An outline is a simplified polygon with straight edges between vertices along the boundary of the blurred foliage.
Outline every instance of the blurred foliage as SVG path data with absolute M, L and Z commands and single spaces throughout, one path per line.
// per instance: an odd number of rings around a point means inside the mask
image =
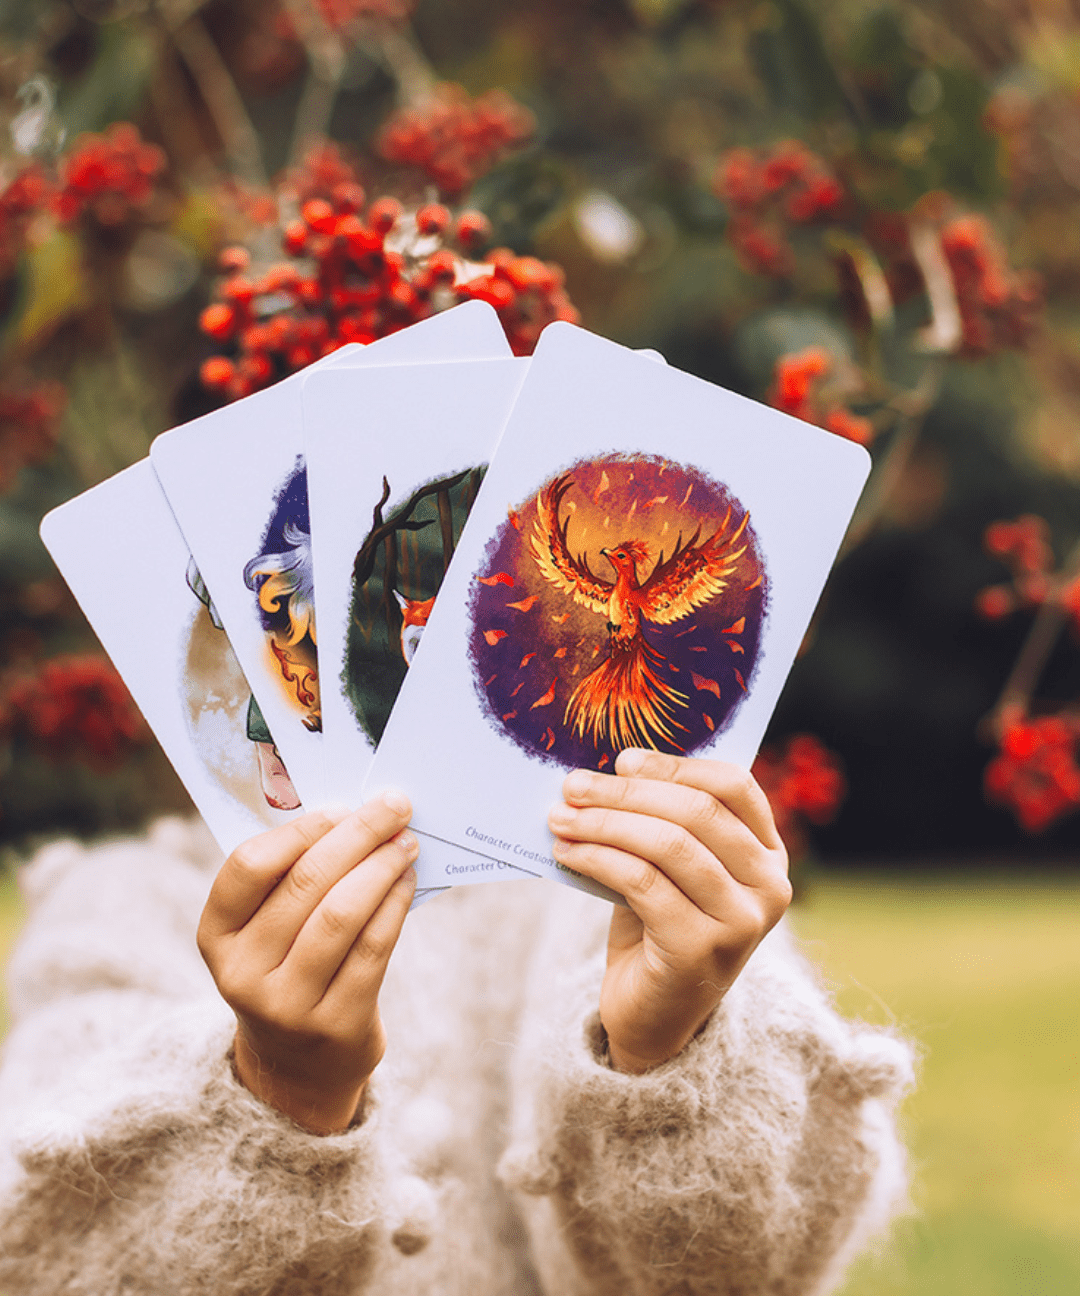
M 166 159 L 150 196 L 113 224 L 88 215 L 69 225 L 31 218 L 0 294 L 0 388 L 17 374 L 64 382 L 68 397 L 51 458 L 25 466 L 0 500 L 0 554 L 8 620 L 0 641 L 0 670 L 93 644 L 69 603 L 24 595 L 50 576 L 35 524 L 46 508 L 140 456 L 158 430 L 212 407 L 196 375 L 213 348 L 196 324 L 213 291 L 219 249 L 240 240 L 262 265 L 278 254 L 278 219 L 255 212 L 277 170 L 300 163 L 311 137 L 326 134 L 352 149 L 369 194 L 394 193 L 412 205 L 429 196 L 423 174 L 380 156 L 373 141 L 389 114 L 450 80 L 474 95 L 504 88 L 536 115 L 533 142 L 494 165 L 460 199 L 490 217 L 497 242 L 560 264 L 587 327 L 632 346 L 659 348 L 672 363 L 759 399 L 769 398 L 780 358 L 822 347 L 835 372 L 862 374 L 870 386 L 844 394 L 843 407 L 877 420 L 875 481 L 889 477 L 863 537 L 840 561 L 773 724 L 772 739 L 809 729 L 842 755 L 851 795 L 835 825 L 815 831 L 819 850 L 854 857 L 1019 849 L 1061 856 L 1080 843 L 1080 818 L 1066 819 L 1034 845 L 981 792 L 990 734 L 986 724 L 1032 621 L 1022 612 L 988 624 L 974 612 L 976 594 L 1002 574 L 981 543 L 990 522 L 1031 512 L 1047 517 L 1062 562 L 1080 540 L 1080 8 L 1074 0 L 943 0 L 880 4 L 861 0 L 552 0 L 534 7 L 489 0 L 421 0 L 407 26 L 365 17 L 332 29 L 316 0 L 278 4 L 241 0 L 10 0 L 0 5 L 0 103 L 9 129 L 1 163 L 6 184 L 32 155 L 48 170 L 78 149 L 78 134 L 131 120 Z M 1046 315 L 1021 352 L 928 355 L 918 340 L 935 315 L 924 288 L 893 293 L 891 320 L 867 326 L 837 269 L 871 255 L 893 273 L 869 220 L 891 214 L 904 221 L 984 215 L 1014 266 L 1043 276 Z M 791 272 L 775 276 L 748 268 L 738 213 L 717 187 L 718 164 L 736 148 L 766 151 L 794 139 L 841 184 L 847 205 L 829 221 L 786 222 L 782 231 Z M 54 804 L 26 790 L 18 770 L 34 757 L 14 745 L 0 790 L 0 833 L 14 835 L 50 823 L 101 825 L 118 816 L 117 793 L 76 777 Z M 1044 705 L 1067 704 L 1080 692 L 1080 653 L 1063 633 L 1036 682 Z M 179 799 L 165 779 L 127 788 L 127 818 Z M 925 394 L 927 406 L 903 425 L 880 392 Z

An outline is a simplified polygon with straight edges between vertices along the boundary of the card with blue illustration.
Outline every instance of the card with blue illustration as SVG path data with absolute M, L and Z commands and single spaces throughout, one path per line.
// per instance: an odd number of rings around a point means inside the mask
M 483 303 L 469 303 L 364 347 L 353 346 L 270 388 L 160 436 L 150 450 L 155 471 L 253 691 L 260 712 L 277 745 L 300 801 L 313 808 L 323 800 L 324 764 L 321 746 L 322 722 L 310 534 L 300 395 L 305 378 L 322 368 L 360 370 L 368 366 L 506 356 L 510 351 L 494 311 Z M 367 411 L 368 424 L 384 437 L 394 437 L 392 414 Z

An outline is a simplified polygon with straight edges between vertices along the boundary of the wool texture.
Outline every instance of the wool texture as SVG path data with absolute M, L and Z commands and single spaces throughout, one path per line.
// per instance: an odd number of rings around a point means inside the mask
M 611 1070 L 597 1013 L 610 906 L 591 897 L 543 882 L 502 882 L 448 891 L 409 916 L 379 999 L 389 1044 L 353 1127 L 338 1136 L 313 1136 L 254 1097 L 235 1079 L 231 1051 L 234 1021 L 196 952 L 194 929 L 219 860 L 202 827 L 171 819 L 140 839 L 89 849 L 68 842 L 48 849 L 23 871 L 31 913 L 8 972 L 14 1022 L 0 1065 L 0 1291 L 6 1296 L 365 1296 L 822 1296 L 837 1285 L 848 1262 L 906 1203 L 905 1157 L 895 1129 L 895 1104 L 913 1081 L 913 1053 L 902 1040 L 837 1017 L 782 923 L 759 947 L 702 1032 L 676 1058 L 640 1077 Z

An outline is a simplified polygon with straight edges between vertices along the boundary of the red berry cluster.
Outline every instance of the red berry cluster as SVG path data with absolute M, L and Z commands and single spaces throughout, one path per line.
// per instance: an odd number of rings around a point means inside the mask
M 713 190 L 727 205 L 731 214 L 726 233 L 742 266 L 749 271 L 783 278 L 791 272 L 794 258 L 787 234 L 788 226 L 805 224 L 836 216 L 845 201 L 845 191 L 822 158 L 797 141 L 778 142 L 770 151 L 756 151 L 746 148 L 731 149 L 720 160 L 712 181 Z
M 1017 272 L 1009 268 L 1003 252 L 987 222 L 980 216 L 963 215 L 948 222 L 941 231 L 942 248 L 951 272 L 962 324 L 963 350 L 970 355 L 983 355 L 1026 345 L 1037 327 L 1043 302 L 1042 282 L 1038 274 Z
M 818 383 L 833 370 L 833 359 L 824 348 L 810 347 L 800 352 L 783 356 L 776 362 L 773 385 L 768 394 L 769 403 L 778 409 L 860 444 L 867 445 L 873 440 L 875 429 L 870 419 L 853 413 L 843 404 L 828 397 Z
M 105 767 L 114 765 L 134 747 L 148 741 L 147 729 L 119 675 L 107 659 L 94 655 L 73 655 L 46 660 L 36 673 L 16 678 L 9 686 L 2 702 L 2 725 L 8 734 L 27 738 L 52 759 L 76 758 Z
M 470 259 L 490 236 L 490 224 L 481 212 L 465 210 L 453 216 L 447 207 L 432 202 L 407 215 L 398 200 L 383 196 L 368 204 L 364 192 L 335 152 L 321 149 L 294 183 L 308 193 L 319 183 L 331 182 L 327 196 L 306 198 L 299 217 L 284 229 L 284 249 L 293 260 L 274 265 L 258 276 L 249 273 L 249 254 L 242 248 L 228 248 L 221 259 L 226 274 L 218 287 L 218 300 L 203 310 L 201 329 L 231 353 L 208 358 L 200 371 L 204 385 L 230 399 L 239 399 L 349 342 L 369 343 L 450 306 L 471 299 L 488 301 L 497 311 L 516 355 L 530 354 L 543 327 L 557 319 L 578 322 L 579 317 L 564 289 L 561 268 L 499 248 L 480 261 Z
M 79 136 L 72 151 L 60 164 L 61 189 L 56 199 L 56 211 L 62 222 L 70 223 L 85 215 L 90 215 L 102 226 L 116 226 L 126 222 L 132 211 L 146 205 L 153 193 L 153 182 L 165 166 L 165 153 L 157 146 L 144 142 L 134 124 L 121 122 L 110 126 L 104 134 Z
M 1050 543 L 1050 530 L 1046 520 L 1036 515 L 1024 515 L 1012 521 L 997 521 L 985 530 L 984 543 L 986 551 L 1009 566 L 1012 576 L 1011 582 L 987 586 L 976 597 L 976 610 L 986 619 L 999 619 L 1018 609 L 1036 607 L 1045 601 L 1051 589 L 1050 574 L 1055 559 Z
M 9 488 L 23 465 L 44 463 L 56 447 L 58 430 L 57 425 L 67 401 L 66 389 L 59 382 L 45 382 L 30 386 L 12 386 L 0 389 L 0 489 Z
M 14 267 L 24 247 L 27 229 L 34 215 L 51 201 L 54 192 L 52 184 L 38 164 L 32 163 L 19 172 L 0 194 L 0 275 L 7 276 Z
M 1031 832 L 1041 832 L 1080 805 L 1080 769 L 1076 761 L 1078 734 L 1077 727 L 1062 715 L 1018 719 L 1005 727 L 998 752 L 984 772 L 984 788 L 988 799 L 1011 809 L 1021 826 Z
M 753 765 L 753 773 L 769 799 L 779 832 L 793 859 L 798 859 L 807 849 L 805 822 L 821 826 L 832 821 L 846 796 L 847 783 L 838 757 L 813 735 L 799 734 L 791 737 L 781 749 L 763 749 Z
M 358 172 L 356 166 L 346 158 L 338 144 L 328 140 L 321 140 L 311 146 L 300 164 L 286 172 L 282 185 L 300 204 L 315 198 L 326 198 L 347 193 L 343 186 L 358 185 Z M 359 196 L 358 206 L 363 206 L 363 197 Z
M 462 87 L 444 82 L 423 103 L 401 109 L 383 126 L 376 144 L 381 155 L 389 161 L 416 168 L 448 196 L 459 195 L 514 148 L 528 141 L 535 129 L 534 115 L 502 90 L 493 90 L 473 100 Z
M 353 181 L 335 187 L 331 199 L 309 198 L 302 206 L 300 218 L 287 226 L 283 242 L 294 261 L 274 265 L 258 276 L 249 275 L 249 256 L 244 248 L 228 248 L 221 257 L 225 276 L 217 289 L 220 300 L 204 309 L 200 321 L 203 331 L 218 342 L 229 344 L 235 356 L 214 356 L 202 365 L 203 384 L 233 399 L 242 397 L 350 342 L 367 343 L 405 327 L 435 312 L 440 291 L 452 301 L 458 261 L 446 248 L 425 257 L 410 256 L 410 244 L 449 231 L 451 214 L 443 207 L 421 208 L 411 220 L 404 217 L 401 204 L 391 198 L 379 198 L 364 210 L 365 194 Z M 466 212 L 457 222 L 467 233 L 480 225 L 475 216 Z M 407 241 L 398 226 L 411 226 Z
M 580 324 L 580 315 L 565 290 L 563 270 L 556 264 L 543 262 L 533 257 L 518 257 L 510 249 L 500 248 L 489 253 L 482 264 L 484 268 L 490 267 L 490 273 L 482 273 L 459 284 L 456 290 L 459 300 L 475 299 L 488 302 L 496 309 L 514 354 L 520 356 L 531 354 L 543 329 L 556 320 Z

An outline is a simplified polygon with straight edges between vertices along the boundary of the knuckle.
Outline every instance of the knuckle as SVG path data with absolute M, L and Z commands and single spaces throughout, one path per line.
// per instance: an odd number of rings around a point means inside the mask
M 240 967 L 231 962 L 227 962 L 214 972 L 215 980 L 223 999 L 234 1009 L 254 1011 L 257 1007 L 255 994 L 248 978 Z
M 400 821 L 380 799 L 366 803 L 356 814 L 354 823 L 361 836 L 372 838 L 377 842 L 385 841 L 397 831 Z
M 786 873 L 777 873 L 763 888 L 766 900 L 766 913 L 769 927 L 773 926 L 783 915 L 791 903 L 793 896 L 793 888 L 790 879 Z
M 207 967 L 212 970 L 216 957 L 217 950 L 216 943 L 207 929 L 205 916 L 200 921 L 196 934 L 196 945 L 199 953 Z
M 744 944 L 756 944 L 766 933 L 771 925 L 766 919 L 765 906 L 749 897 L 744 897 L 740 904 L 733 907 L 728 924 L 737 942 Z
M 265 855 L 258 838 L 244 842 L 234 850 L 230 858 L 233 870 L 248 878 L 260 878 L 265 870 Z
M 601 791 L 606 793 L 614 806 L 624 808 L 633 803 L 635 792 L 633 783 L 628 778 L 612 778 L 608 776 L 598 776 L 605 779 L 605 783 L 601 787 Z
M 309 861 L 303 865 L 294 867 L 288 874 L 288 885 L 290 890 L 298 899 L 307 901 L 322 895 L 326 889 L 326 879 L 324 871 Z
M 682 865 L 690 862 L 695 853 L 696 848 L 695 841 L 685 829 L 677 825 L 667 825 L 659 830 L 657 847 L 661 857 L 675 865 Z
M 322 810 L 316 810 L 295 821 L 294 826 L 304 842 L 304 848 L 309 849 L 336 827 L 338 823 L 328 814 Z
M 656 884 L 661 873 L 657 868 L 646 861 L 637 857 L 632 857 L 632 862 L 628 872 L 627 881 L 628 891 L 639 897 L 647 896 Z
M 348 933 L 350 926 L 350 915 L 347 910 L 339 905 L 324 901 L 319 907 L 319 921 L 324 937 L 331 941 L 335 941 Z
M 390 937 L 364 929 L 352 947 L 351 956 L 362 969 L 368 970 L 381 967 L 385 963 L 393 949 L 394 942 Z
M 714 797 L 705 791 L 695 791 L 690 795 L 688 814 L 689 823 L 697 833 L 707 831 L 716 824 L 721 815 L 720 805 Z

